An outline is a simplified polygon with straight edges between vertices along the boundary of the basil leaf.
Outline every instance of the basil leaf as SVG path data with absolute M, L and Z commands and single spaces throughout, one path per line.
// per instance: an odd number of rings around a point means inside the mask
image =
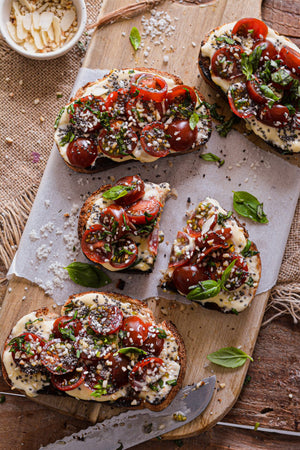
M 252 242 L 248 239 L 246 244 L 243 250 L 241 251 L 241 255 L 244 257 L 250 257 L 255 255 L 259 253 L 260 252 L 251 250 L 250 249 Z
M 141 41 L 141 37 L 139 32 L 137 28 L 136 27 L 132 27 L 129 38 L 132 45 L 135 51 L 139 48 Z
M 197 125 L 199 121 L 199 117 L 197 113 L 195 112 L 190 116 L 189 121 L 189 125 L 192 131 L 193 130 L 194 130 Z
M 166 383 L 167 385 L 176 386 L 177 384 L 177 379 L 172 379 L 174 380 L 167 380 Z
M 157 336 L 162 339 L 163 339 L 167 338 L 167 334 L 165 330 L 161 328 L 157 327 L 156 329 L 158 332 Z
M 125 196 L 127 193 L 133 189 L 133 186 L 119 185 L 115 186 L 114 186 L 103 193 L 102 196 L 106 199 L 115 200 Z
M 268 223 L 267 217 L 263 210 L 263 203 L 260 203 L 256 197 L 249 193 L 245 191 L 238 191 L 234 193 L 233 200 L 233 204 L 235 211 L 239 214 L 244 217 L 249 218 L 254 221 L 260 223 Z
M 226 286 L 225 285 L 230 275 L 230 273 L 235 264 L 235 262 L 238 260 L 234 259 L 230 264 L 224 271 L 222 274 L 220 281 L 219 280 L 220 285 L 220 289 L 221 289 Z
M 241 58 L 241 66 L 243 74 L 245 75 L 247 80 L 250 80 L 253 72 L 253 68 L 249 60 L 249 58 L 247 54 L 246 53 L 242 53 Z
M 218 225 L 224 226 L 224 222 L 232 216 L 232 211 L 230 211 L 226 214 L 220 213 L 218 213 L 217 220 Z
M 241 58 L 241 66 L 243 74 L 246 76 L 247 80 L 251 79 L 253 73 L 257 70 L 262 53 L 265 47 L 264 45 L 260 45 L 262 46 L 257 46 L 254 50 L 250 55 L 245 54 L 247 53 L 242 53 Z
M 277 96 L 269 86 L 265 85 L 260 85 L 259 88 L 266 98 L 273 100 L 267 103 L 270 109 L 276 101 L 280 100 L 280 97 Z
M 197 287 L 190 291 L 187 295 L 187 299 L 196 301 L 203 300 L 214 297 L 220 292 L 221 288 L 220 282 L 217 282 L 213 280 L 206 280 L 202 282 Z
M 68 131 L 62 138 L 59 143 L 60 143 L 61 146 L 63 146 L 67 144 L 67 143 L 71 143 L 75 138 L 75 136 L 73 132 L 72 131 Z
M 237 348 L 233 347 L 227 347 L 218 350 L 208 355 L 207 356 L 207 360 L 208 359 L 215 364 L 219 365 L 223 367 L 232 368 L 236 368 L 244 365 L 247 359 L 253 361 L 252 357 L 251 357 L 241 350 Z
M 233 126 L 234 125 L 240 122 L 240 118 L 237 116 L 236 115 L 232 115 L 230 119 L 221 124 L 216 126 L 216 129 L 220 136 L 225 137 L 226 137 L 231 130 Z
M 142 355 L 146 355 L 147 353 L 147 352 L 139 348 L 135 347 L 126 347 L 119 349 L 117 353 L 123 354 L 130 353 L 137 353 Z
M 208 161 L 212 161 L 217 162 L 219 163 L 219 167 L 222 166 L 225 162 L 224 158 L 223 160 L 219 157 L 216 155 L 212 153 L 204 153 L 206 154 L 201 154 L 200 156 L 203 160 Z
M 102 287 L 110 283 L 111 280 L 102 270 L 95 266 L 90 264 L 78 262 L 74 262 L 65 267 L 68 272 L 70 277 L 75 283 L 85 287 L 91 287 L 95 288 Z
M 288 71 L 284 68 L 280 68 L 275 72 L 271 74 L 271 80 L 274 82 L 283 86 L 287 86 L 292 80 L 293 82 L 293 78 Z
M 219 42 L 226 42 L 226 43 L 231 45 L 235 44 L 235 40 L 227 36 L 218 36 L 220 37 L 216 37 L 216 41 Z

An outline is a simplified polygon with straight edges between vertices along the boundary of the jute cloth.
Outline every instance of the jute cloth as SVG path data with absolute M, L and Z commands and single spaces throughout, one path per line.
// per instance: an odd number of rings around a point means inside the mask
M 88 42 L 89 38 L 83 35 L 80 47 L 76 46 L 66 56 L 50 61 L 36 61 L 25 58 L 12 51 L 0 37 L 0 177 L 1 181 L 0 200 L 0 269 L 3 280 L 17 247 L 47 161 L 53 144 L 53 125 L 58 112 L 66 103 L 84 56 L 83 48 Z M 290 314 L 296 323 L 300 318 L 300 201 L 297 208 L 277 283 L 271 294 L 268 307 L 271 311 L 266 322 L 283 314 Z M 90 0 L 87 5 L 89 23 L 93 22 L 99 13 L 102 0 Z M 274 253 L 276 250 L 276 242 L 274 242 Z M 265 266 L 262 270 L 269 270 Z M 284 216 L 279 220 L 284 220 Z

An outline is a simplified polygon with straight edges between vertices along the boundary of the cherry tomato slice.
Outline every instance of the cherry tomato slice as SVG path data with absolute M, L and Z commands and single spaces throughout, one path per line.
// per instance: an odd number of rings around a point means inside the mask
M 280 56 L 284 62 L 287 67 L 292 70 L 292 72 L 298 76 L 300 76 L 300 53 L 298 52 L 294 49 L 290 47 L 286 46 L 285 46 L 281 48 L 280 52 Z
M 124 336 L 122 339 L 122 343 L 124 347 L 141 347 L 146 339 L 148 334 L 148 325 L 141 319 L 137 316 L 130 316 L 125 318 L 121 329 L 124 331 Z
M 133 389 L 138 392 L 142 390 L 146 386 L 153 383 L 161 378 L 161 374 L 160 369 L 163 364 L 163 359 L 156 357 L 148 357 L 137 363 L 133 368 L 129 376 L 129 381 Z M 148 382 L 149 378 L 151 379 L 150 383 Z
M 187 295 L 191 289 L 197 286 L 199 282 L 209 279 L 209 273 L 207 269 L 199 267 L 193 264 L 189 264 L 191 265 L 187 265 L 176 267 L 172 274 L 172 281 L 175 287 L 180 294 Z
M 74 347 L 68 342 L 58 338 L 48 342 L 44 346 L 42 351 L 40 354 L 40 358 L 42 363 L 47 369 L 49 371 L 54 374 L 63 374 L 73 372 L 77 364 L 78 360 L 74 352 Z
M 234 79 L 243 75 L 240 63 L 241 59 L 241 55 L 243 51 L 242 47 L 236 45 L 234 46 L 226 47 L 222 47 L 217 50 L 213 55 L 211 62 L 212 71 L 214 75 L 221 78 L 230 80 Z
M 168 126 L 166 132 L 168 136 L 168 141 L 172 150 L 180 152 L 184 152 L 188 150 L 192 149 L 196 142 L 198 130 L 197 126 L 192 130 L 189 123 L 189 120 L 183 119 L 179 119 L 175 118 Z
M 110 240 L 117 240 L 126 235 L 130 231 L 129 220 L 127 213 L 123 207 L 119 205 L 112 204 L 102 210 L 99 216 L 99 221 L 110 233 Z
M 122 324 L 123 318 L 123 313 L 118 307 L 113 305 L 104 307 L 98 308 L 91 311 L 88 318 L 90 328 L 97 334 L 105 335 L 109 335 L 117 332 L 120 328 Z
M 268 33 L 268 28 L 266 24 L 262 21 L 258 19 L 254 18 L 243 18 L 238 21 L 235 25 L 232 31 L 232 35 L 238 35 L 246 37 L 249 35 L 255 40 L 260 39 L 265 39 Z
M 194 110 L 197 102 L 197 97 L 194 89 L 188 86 L 184 85 L 180 85 L 175 87 L 167 93 L 166 101 L 167 109 L 167 115 L 175 115 L 176 117 L 185 118 L 189 117 Z
M 98 365 L 89 365 L 89 369 L 84 381 L 84 385 L 89 388 L 92 392 L 97 390 L 97 386 L 99 386 L 103 387 L 103 384 L 104 380 L 107 380 L 107 384 L 108 388 L 109 389 L 106 388 L 102 390 L 103 394 L 108 393 L 108 389 L 110 390 L 111 392 L 111 383 L 109 379 L 109 375 L 102 370 L 98 368 Z M 100 363 L 104 363 L 103 359 Z
M 159 214 L 161 205 L 158 200 L 154 197 L 146 200 L 140 200 L 129 207 L 126 211 L 128 217 L 131 222 L 135 225 L 143 225 L 152 222 L 157 216 Z
M 163 348 L 164 344 L 164 340 L 167 335 L 165 334 L 165 330 L 157 328 L 157 327 L 151 325 L 148 329 L 148 334 L 143 344 L 142 349 L 156 356 L 159 356 Z
M 78 319 L 68 316 L 63 316 L 58 318 L 57 318 L 54 323 L 52 329 L 52 334 L 53 334 L 55 338 L 68 339 L 74 341 L 76 337 L 79 333 L 82 328 L 82 323 Z
M 192 258 L 195 250 L 195 244 L 194 239 L 185 232 L 179 231 L 176 238 L 171 251 L 169 267 L 178 267 L 183 265 Z
M 104 100 L 100 97 L 90 95 L 77 100 L 71 104 L 68 108 L 68 112 L 70 113 L 70 121 L 75 127 L 85 133 L 92 132 L 101 128 L 101 123 L 100 119 L 101 113 L 105 111 L 105 107 Z
M 170 152 L 170 143 L 165 131 L 165 125 L 160 122 L 153 122 L 150 124 L 145 126 L 142 131 L 140 139 L 141 144 L 144 151 L 154 157 L 160 158 L 167 156 Z
M 272 85 L 278 90 L 289 90 L 292 86 L 293 82 L 296 77 L 291 70 L 285 67 L 280 67 L 279 69 L 273 72 L 271 76 L 272 78 Z M 279 82 L 273 81 L 277 79 Z
M 75 167 L 82 168 L 86 168 L 92 165 L 98 155 L 98 150 L 97 146 L 93 140 L 85 138 L 78 138 L 69 143 L 67 149 L 66 154 L 69 160 L 70 164 Z
M 206 234 L 201 237 L 196 238 L 196 249 L 201 252 L 197 257 L 197 263 L 200 263 L 205 257 L 211 253 L 217 251 L 215 250 L 221 249 L 225 250 L 229 249 L 230 245 L 227 241 L 231 236 L 232 233 L 230 228 L 223 228 L 220 230 L 212 231 Z
M 35 334 L 26 332 L 10 340 L 8 344 L 10 348 L 14 362 L 18 365 L 23 372 L 30 374 L 38 372 L 41 369 L 40 354 L 45 344 L 45 341 Z
M 262 49 L 261 58 L 263 58 L 263 64 L 267 59 L 272 60 L 277 59 L 279 55 L 278 56 L 278 51 L 271 41 L 265 39 L 259 41 L 254 44 L 252 51 L 254 51 L 257 47 L 261 47 Z
M 231 110 L 239 117 L 243 118 L 247 118 L 251 117 L 255 114 L 255 110 L 247 90 L 246 83 L 241 82 L 231 85 L 228 91 L 228 99 Z
M 73 372 L 70 372 L 66 374 L 60 375 L 56 375 L 52 374 L 51 377 L 51 382 L 55 388 L 56 388 L 62 391 L 69 391 L 75 389 L 81 385 L 84 382 L 86 374 L 86 369 L 82 367 L 80 367 L 81 370 L 79 371 L 75 369 Z
M 106 360 L 107 367 L 111 369 L 111 379 L 114 387 L 119 388 L 127 384 L 128 382 L 128 372 L 129 374 L 128 366 L 131 364 L 127 356 L 119 353 L 115 354 L 110 353 Z
M 137 95 L 145 100 L 152 100 L 156 102 L 162 102 L 166 97 L 167 92 L 168 88 L 166 81 L 162 78 L 148 73 L 140 73 L 142 74 L 137 74 L 132 77 L 131 92 L 133 95 Z
M 154 227 L 148 238 L 148 246 L 150 253 L 154 256 L 156 256 L 158 251 L 159 239 L 159 227 L 157 223 L 157 226 Z
M 112 257 L 112 249 L 110 235 L 112 234 L 101 224 L 97 224 L 99 225 L 94 225 L 86 230 L 82 238 L 81 243 L 81 247 L 83 252 L 88 259 L 96 263 L 100 264 L 109 263 Z
M 110 123 L 110 130 L 104 129 L 100 132 L 98 141 L 101 152 L 105 155 L 113 159 L 122 159 L 132 154 L 138 142 L 138 138 L 135 132 L 132 128 L 128 126 L 128 122 L 120 120 L 116 120 Z
M 129 96 L 129 92 L 127 89 L 121 88 L 119 89 L 111 92 L 108 96 L 105 102 L 105 108 L 110 116 L 116 118 L 121 117 L 125 117 L 126 113 L 126 104 L 128 100 Z
M 145 185 L 143 180 L 137 175 L 131 176 L 126 176 L 118 180 L 115 184 L 115 186 L 124 186 L 129 189 L 125 195 L 115 200 L 115 203 L 119 204 L 123 206 L 127 206 L 133 203 L 142 198 L 145 192 Z
M 164 114 L 164 107 L 163 103 L 159 103 L 152 101 L 145 101 L 138 97 L 136 98 L 130 99 L 126 105 L 126 114 L 128 121 L 138 128 L 143 128 L 146 124 L 151 123 L 155 121 L 159 121 L 163 118 Z
M 267 105 L 263 107 L 258 111 L 258 115 L 257 117 L 259 121 L 263 123 L 272 127 L 278 128 L 282 128 L 286 126 L 291 120 L 290 113 L 289 115 L 289 110 L 286 106 L 279 104 L 274 104 L 270 109 Z
M 246 84 L 247 90 L 249 95 L 255 102 L 259 104 L 263 104 L 267 102 L 268 100 L 263 94 L 261 90 L 260 89 L 260 85 L 262 84 L 259 79 L 255 76 L 252 79 L 247 81 Z
M 113 255 L 110 264 L 114 269 L 121 270 L 129 267 L 136 261 L 138 254 L 138 250 L 137 246 L 133 240 L 129 238 L 125 238 L 119 240 L 114 246 L 113 251 Z

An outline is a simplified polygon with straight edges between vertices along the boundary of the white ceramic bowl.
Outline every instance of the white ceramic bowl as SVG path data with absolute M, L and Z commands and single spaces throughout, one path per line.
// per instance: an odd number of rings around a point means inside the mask
M 84 0 L 72 0 L 75 7 L 76 7 L 77 13 L 78 30 L 69 42 L 61 47 L 50 52 L 44 53 L 35 53 L 27 51 L 20 45 L 15 42 L 11 37 L 8 31 L 7 26 L 11 10 L 12 0 L 0 0 L 0 30 L 3 37 L 9 46 L 17 52 L 22 55 L 28 58 L 39 60 L 48 60 L 56 58 L 61 56 L 68 52 L 79 40 L 85 28 L 87 19 L 86 8 Z

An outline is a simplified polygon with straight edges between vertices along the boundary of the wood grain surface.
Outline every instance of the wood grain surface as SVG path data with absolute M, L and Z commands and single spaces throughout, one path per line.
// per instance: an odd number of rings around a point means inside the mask
M 297 399 L 299 388 L 297 384 L 297 355 L 299 344 L 299 329 L 292 326 L 289 318 L 283 318 L 278 322 L 273 323 L 261 330 L 254 354 L 254 360 L 249 369 L 250 383 L 244 387 L 240 399 L 224 421 L 252 426 L 259 422 L 261 427 L 295 431 L 299 431 L 299 403 Z M 90 424 L 86 419 L 82 421 L 50 410 L 45 406 L 33 403 L 28 398 L 7 397 L 1 407 L 0 449 L 34 449 L 84 428 Z M 299 441 L 297 437 L 288 437 L 260 432 L 251 432 L 219 426 L 218 426 L 196 438 L 190 438 L 183 441 L 185 447 L 198 448 L 292 448 L 299 448 Z M 299 45 L 299 2 L 286 2 L 267 0 L 262 5 L 263 17 L 270 25 L 289 36 Z M 224 21 L 231 21 L 240 16 L 259 16 L 260 2 L 252 1 L 244 2 L 236 1 L 221 1 L 216 3 L 222 4 Z M 1 334 L 5 335 L 10 326 L 7 316 L 11 309 L 17 318 L 25 314 L 24 305 L 21 301 L 27 283 L 20 285 L 15 279 L 13 287 L 17 289 L 18 305 L 14 305 L 12 298 L 7 293 L 2 316 Z M 176 443 L 156 441 L 139 445 L 135 449 L 164 449 L 179 448 L 183 442 Z M 230 384 L 225 382 L 225 388 L 221 390 L 219 385 L 214 399 L 221 405 L 223 401 L 223 396 L 236 398 L 240 389 L 224 394 L 231 389 Z M 41 295 L 39 288 L 33 287 L 32 296 L 38 307 L 51 304 L 51 299 Z M 80 408 L 72 411 L 72 406 L 68 406 L 67 411 L 75 415 L 95 420 L 95 409 L 88 406 L 81 416 Z M 190 68 L 185 68 L 182 60 L 178 73 L 187 83 L 192 83 Z M 105 67 L 104 61 L 91 58 L 89 53 L 85 61 L 85 65 Z M 204 31 L 212 27 L 209 21 L 204 19 L 199 22 L 200 38 Z M 219 384 L 224 382 L 224 375 L 221 370 L 217 375 Z M 0 390 L 9 391 L 8 387 L 0 379 Z M 120 58 L 116 67 L 129 66 Z M 251 342 L 246 349 L 251 353 L 255 342 Z M 242 13 L 236 6 L 243 3 Z M 109 7 L 113 7 L 114 1 L 110 0 Z M 192 40 L 197 42 L 198 36 L 193 36 Z M 258 312 L 262 318 L 263 309 Z M 232 6 L 236 11 L 228 11 Z M 247 367 L 242 374 L 244 379 Z M 182 435 L 176 435 L 171 438 L 178 438 Z M 123 22 L 130 28 L 129 22 Z M 108 26 L 111 29 L 118 24 Z M 220 17 L 215 14 L 215 21 Z M 157 305 L 153 304 L 154 309 L 158 309 Z M 185 39 L 190 43 L 191 37 Z M 131 65 L 136 61 L 132 54 L 133 61 Z M 167 71 L 173 71 L 170 66 Z M 257 327 L 254 335 L 259 331 Z M 176 312 L 170 313 L 176 316 Z M 227 336 L 231 336 L 229 330 Z

